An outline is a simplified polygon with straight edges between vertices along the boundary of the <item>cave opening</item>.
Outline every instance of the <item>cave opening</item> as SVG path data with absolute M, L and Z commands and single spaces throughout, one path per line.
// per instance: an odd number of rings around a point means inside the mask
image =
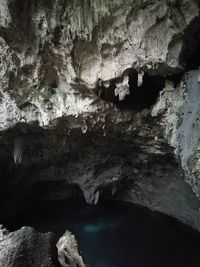
M 137 71 L 133 69 L 128 71 L 128 81 L 129 91 L 120 101 L 120 96 L 116 94 L 116 83 L 118 83 L 119 79 L 115 79 L 110 82 L 110 86 L 108 88 L 102 87 L 100 96 L 103 100 L 108 101 L 113 103 L 122 109 L 128 109 L 138 111 L 140 111 L 144 109 L 149 108 L 154 104 L 155 104 L 160 92 L 164 88 L 165 84 L 165 77 L 158 75 L 149 75 L 146 71 L 142 78 L 142 84 L 138 86 L 138 77 L 139 75 Z

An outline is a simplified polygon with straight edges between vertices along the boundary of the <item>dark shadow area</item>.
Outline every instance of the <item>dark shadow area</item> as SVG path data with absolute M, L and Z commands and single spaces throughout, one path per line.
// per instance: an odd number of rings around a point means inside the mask
M 122 103 L 122 107 L 126 105 L 132 107 L 130 106 L 134 107 L 139 110 L 139 109 L 150 108 L 156 101 L 160 91 L 164 88 L 165 84 L 165 79 L 161 76 L 151 76 L 146 73 L 144 75 L 143 79 L 143 83 L 141 87 L 137 87 L 137 73 L 134 71 L 130 71 L 129 75 L 130 95 L 130 96 L 125 99 L 126 103 Z
M 25 1 L 16 0 L 14 1 L 10 1 L 9 5 L 9 9 L 12 20 L 10 25 L 8 29 L 3 34 L 5 39 L 8 44 L 14 47 L 17 43 L 22 46 L 23 46 L 28 43 L 30 46 L 33 41 L 34 43 L 35 36 L 35 32 L 34 25 L 32 20 L 33 8 L 34 5 L 32 1 L 25 0 Z
M 35 46 L 37 36 L 36 35 L 36 25 L 34 21 L 34 14 L 40 10 L 44 10 L 44 11 L 48 20 L 51 16 L 51 12 L 53 8 L 54 0 L 23 0 L 25 1 L 17 0 L 13 0 L 9 2 L 8 6 L 11 17 L 11 22 L 8 28 L 0 27 L 0 34 L 13 49 L 20 51 L 26 48 L 28 52 L 32 52 L 31 51 Z M 41 20 L 39 27 L 40 27 L 43 21 Z M 57 37 L 57 31 L 56 34 Z
M 87 205 L 81 200 L 65 201 L 42 203 L 37 203 L 34 209 L 27 210 L 5 225 L 9 230 L 15 230 L 24 225 L 32 226 L 37 230 L 41 232 L 54 231 L 58 239 L 68 229 L 74 233 L 78 241 L 79 246 L 84 256 L 91 267 L 126 267 L 130 266 L 143 267 L 199 267 L 200 256 L 199 252 L 200 248 L 200 238 L 199 233 L 185 226 L 176 220 L 157 212 L 153 212 L 143 207 L 118 201 L 110 201 L 104 199 L 100 201 L 97 206 L 91 206 Z
M 195 69 L 199 68 L 200 64 L 200 17 L 196 17 L 196 18 L 192 20 L 192 21 L 189 25 L 185 31 L 184 37 L 183 40 L 183 46 L 180 57 L 180 62 L 184 67 L 187 70 Z
M 110 87 L 106 89 L 106 88 L 102 89 L 102 94 L 101 92 L 100 96 L 103 100 L 111 102 L 115 104 L 119 107 L 123 109 L 130 109 L 138 111 L 142 110 L 146 108 L 150 108 L 156 101 L 160 91 L 164 88 L 165 84 L 165 78 L 161 76 L 157 75 L 158 76 L 152 76 L 147 73 L 144 74 L 142 87 L 137 86 L 138 76 L 138 74 L 136 70 L 130 70 L 128 74 L 129 78 L 129 86 L 130 94 L 125 96 L 125 98 L 121 101 L 119 101 L 119 97 L 115 96 L 116 80 L 111 81 Z
M 138 72 L 133 69 L 128 70 L 129 83 L 129 87 L 130 93 L 126 95 L 124 99 L 120 102 L 118 94 L 116 97 L 115 92 L 116 87 L 116 83 L 123 79 L 121 78 L 114 79 L 110 82 L 110 86 L 106 89 L 103 85 L 98 89 L 100 93 L 100 97 L 105 101 L 108 101 L 113 103 L 123 110 L 130 110 L 141 111 L 149 108 L 156 103 L 160 92 L 164 89 L 165 85 L 165 80 L 169 80 L 173 82 L 174 88 L 178 85 L 182 78 L 183 72 L 176 73 L 164 76 L 160 75 L 150 75 L 146 72 L 143 77 L 143 82 L 141 86 L 138 86 Z

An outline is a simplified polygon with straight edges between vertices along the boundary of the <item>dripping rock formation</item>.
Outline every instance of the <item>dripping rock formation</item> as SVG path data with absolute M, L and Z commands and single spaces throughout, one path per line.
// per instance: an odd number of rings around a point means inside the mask
M 0 4 L 0 195 L 0 207 L 1 221 L 6 220 L 21 211 L 25 210 L 38 201 L 52 201 L 78 197 L 84 197 L 88 204 L 97 204 L 100 197 L 113 198 L 133 202 L 167 214 L 176 218 L 200 231 L 200 69 L 200 37 L 199 0 L 133 0 L 106 1 L 76 0 L 72 1 L 56 0 L 2 0 Z

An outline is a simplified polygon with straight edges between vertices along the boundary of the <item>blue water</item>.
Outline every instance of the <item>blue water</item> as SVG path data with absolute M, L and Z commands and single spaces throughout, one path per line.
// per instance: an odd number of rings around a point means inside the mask
M 27 214 L 22 215 L 12 223 L 15 229 L 26 224 L 34 227 L 40 232 L 54 231 L 59 238 L 67 229 L 74 233 L 78 241 L 79 247 L 86 261 L 93 267 L 200 267 L 200 239 L 198 233 L 189 229 L 175 220 L 144 208 L 119 202 L 104 201 L 95 206 L 89 206 L 81 202 L 72 203 L 66 202 L 59 202 L 45 206 L 39 205 L 37 206 Z

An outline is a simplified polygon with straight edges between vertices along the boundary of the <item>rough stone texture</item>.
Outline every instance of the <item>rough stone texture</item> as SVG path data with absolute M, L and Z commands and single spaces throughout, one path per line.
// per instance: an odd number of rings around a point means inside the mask
M 71 232 L 67 231 L 66 231 L 64 235 L 59 239 L 57 243 L 58 255 L 58 259 L 62 267 L 86 267 L 86 265 L 83 260 L 82 256 L 80 256 L 78 248 L 77 242 L 74 235 Z
M 184 34 L 184 30 L 189 31 L 192 24 L 198 25 L 199 2 L 194 0 L 168 1 L 146 0 L 94 1 L 32 0 L 5 0 L 0 2 L 0 168 L 1 172 L 0 187 L 0 212 L 2 220 L 27 207 L 37 199 L 47 200 L 62 199 L 83 194 L 87 202 L 95 204 L 101 196 L 114 197 L 136 202 L 171 215 L 200 230 L 199 198 L 198 141 L 198 125 L 194 130 L 193 125 L 198 117 L 198 106 L 197 102 L 198 90 L 196 79 L 197 71 L 189 74 L 193 76 L 188 82 L 186 88 L 180 85 L 175 90 L 173 74 L 183 72 L 191 51 L 187 53 L 188 41 Z M 143 100 L 147 101 L 155 91 L 160 91 L 160 98 L 155 106 L 156 97 L 146 106 Z M 132 69 L 136 71 L 136 85 L 129 86 L 132 78 L 126 79 Z M 156 83 L 150 86 L 150 77 L 165 83 L 165 88 L 161 85 L 158 90 Z M 123 102 L 125 107 L 129 96 L 129 110 L 117 107 L 114 103 Z M 187 111 L 191 111 L 191 120 L 187 116 Z M 142 88 L 146 74 L 147 84 Z M 144 98 L 137 92 L 143 92 Z M 182 168 L 186 177 L 185 181 Z M 174 158 L 174 147 L 176 154 Z
M 183 80 L 174 91 L 174 88 L 169 86 L 167 90 L 163 91 L 158 102 L 157 103 L 152 112 L 153 116 L 162 116 L 162 123 L 165 133 L 166 138 L 171 145 L 175 148 L 175 152 L 180 158 L 182 167 L 184 171 L 186 180 L 192 187 L 199 199 L 200 197 L 200 128 L 200 107 L 199 103 L 200 99 L 200 70 L 194 70 L 185 74 L 185 76 Z M 175 101 L 171 101 L 172 98 Z
M 199 202 L 190 188 L 183 179 L 179 162 L 173 157 L 173 151 L 166 143 L 162 137 L 160 124 L 152 119 L 149 113 L 143 112 L 125 126 L 121 123 L 117 129 L 117 124 L 111 129 L 106 128 L 100 132 L 98 128 L 82 134 L 81 121 L 73 121 L 73 125 L 77 124 L 77 129 L 66 128 L 66 122 L 60 122 L 60 126 L 56 125 L 56 130 L 46 131 L 39 129 L 34 132 L 32 128 L 24 129 L 25 133 L 20 133 L 24 140 L 24 150 L 20 166 L 15 164 L 13 158 L 13 141 L 19 134 L 15 128 L 2 138 L 0 152 L 4 157 L 1 162 L 2 178 L 0 182 L 0 202 L 1 218 L 4 219 L 19 211 L 30 207 L 31 202 L 61 199 L 84 195 L 87 202 L 93 204 L 97 202 L 99 197 L 114 197 L 135 202 L 166 213 L 179 219 L 199 230 Z M 70 134 L 63 134 L 69 130 Z M 142 125 L 137 124 L 143 121 Z
M 53 237 L 53 234 L 49 233 L 45 234 L 41 234 L 36 231 L 32 228 L 28 227 L 24 227 L 14 232 L 10 232 L 1 226 L 0 233 L 0 266 L 3 267 L 59 267 L 58 263 L 56 259 L 56 252 L 55 241 Z
M 1 4 L 1 18 L 0 41 L 1 69 L 0 78 L 1 98 L 2 104 L 0 108 L 0 129 L 3 130 L 12 126 L 19 122 L 26 122 L 39 121 L 40 125 L 48 125 L 55 118 L 68 115 L 76 115 L 97 110 L 97 106 L 92 104 L 97 98 L 94 91 L 99 80 L 107 81 L 121 76 L 129 68 L 143 69 L 150 72 L 160 73 L 165 75 L 180 70 L 179 57 L 182 48 L 183 32 L 189 24 L 198 14 L 198 5 L 195 0 L 170 1 L 135 0 L 105 1 L 79 1 L 66 1 L 62 0 L 50 1 L 37 0 L 31 1 L 24 1 L 16 0 L 8 1 L 4 0 Z

